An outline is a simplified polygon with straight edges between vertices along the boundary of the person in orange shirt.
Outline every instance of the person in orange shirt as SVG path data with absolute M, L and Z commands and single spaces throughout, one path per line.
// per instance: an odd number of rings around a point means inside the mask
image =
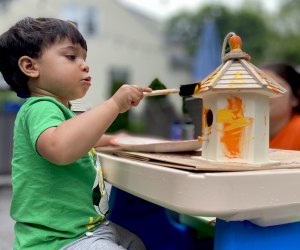
M 295 69 L 292 65 L 287 64 L 283 63 L 273 63 L 271 64 L 267 64 L 262 67 L 263 71 L 284 87 L 288 91 L 282 95 L 277 97 L 271 98 L 270 103 L 270 148 L 273 148 L 289 150 L 300 150 L 300 74 Z

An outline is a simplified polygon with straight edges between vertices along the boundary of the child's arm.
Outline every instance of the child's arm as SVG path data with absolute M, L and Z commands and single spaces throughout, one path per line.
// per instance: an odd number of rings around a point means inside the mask
M 113 135 L 102 135 L 104 136 L 100 136 L 102 137 L 96 142 L 95 147 L 107 146 L 110 145 L 110 141 L 113 137 Z
M 37 150 L 41 156 L 53 163 L 60 165 L 65 165 L 75 161 L 88 152 L 92 148 L 93 148 L 100 138 L 119 114 L 125 112 L 133 106 L 137 106 L 143 98 L 143 92 L 151 92 L 151 89 L 129 85 L 123 85 L 111 98 L 94 108 L 62 123 L 56 127 L 52 127 L 44 131 L 39 137 L 37 141 Z
M 117 139 L 115 138 L 126 137 L 130 136 L 126 133 L 117 133 L 115 134 L 110 134 L 112 135 L 107 134 L 103 135 L 96 143 L 94 147 L 100 147 L 104 146 L 115 145 L 111 143 L 111 141 Z

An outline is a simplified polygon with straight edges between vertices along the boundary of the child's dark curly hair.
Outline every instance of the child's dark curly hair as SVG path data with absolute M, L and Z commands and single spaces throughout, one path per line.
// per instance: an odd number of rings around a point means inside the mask
M 0 71 L 8 85 L 10 85 L 11 89 L 16 92 L 19 97 L 25 98 L 29 96 L 29 90 L 27 85 L 28 77 L 19 69 L 18 62 L 21 57 L 25 55 L 34 58 L 39 58 L 42 54 L 43 49 L 62 39 L 66 38 L 75 44 L 81 44 L 79 45 L 87 51 L 87 45 L 85 40 L 74 23 L 54 18 L 32 18 L 28 17 L 21 20 L 0 36 Z

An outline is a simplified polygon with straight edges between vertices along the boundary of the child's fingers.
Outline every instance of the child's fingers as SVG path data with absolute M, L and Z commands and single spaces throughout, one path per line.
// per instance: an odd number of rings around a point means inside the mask
M 147 87 L 142 87 L 135 85 L 130 85 L 138 91 L 141 92 L 150 92 L 153 90 L 151 88 Z
M 137 106 L 143 98 L 143 93 L 141 92 L 142 93 L 134 94 L 131 100 L 131 105 L 133 106 Z
M 142 90 L 142 92 L 152 92 L 152 89 L 148 87 L 143 87 Z
M 149 92 L 153 91 L 149 88 L 141 87 L 134 85 L 132 85 L 131 88 L 131 93 L 134 100 L 135 102 L 137 98 L 139 102 L 144 96 L 144 92 L 148 92 L 151 91 Z
M 135 85 L 129 85 L 125 84 L 121 86 L 121 88 L 114 94 L 113 98 L 119 107 L 121 113 L 125 112 L 133 106 L 137 106 L 144 97 L 144 92 L 150 92 L 153 90 L 150 88 L 146 87 L 142 87 Z

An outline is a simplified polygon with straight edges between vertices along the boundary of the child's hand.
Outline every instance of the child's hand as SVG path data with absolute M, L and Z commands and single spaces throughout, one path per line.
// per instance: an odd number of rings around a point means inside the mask
M 144 97 L 143 92 L 149 92 L 153 91 L 149 88 L 145 87 L 140 87 L 135 85 L 131 85 L 123 84 L 118 90 L 112 97 L 112 98 L 119 108 L 121 114 L 127 111 L 133 106 L 137 106 L 139 103 L 143 98 Z

